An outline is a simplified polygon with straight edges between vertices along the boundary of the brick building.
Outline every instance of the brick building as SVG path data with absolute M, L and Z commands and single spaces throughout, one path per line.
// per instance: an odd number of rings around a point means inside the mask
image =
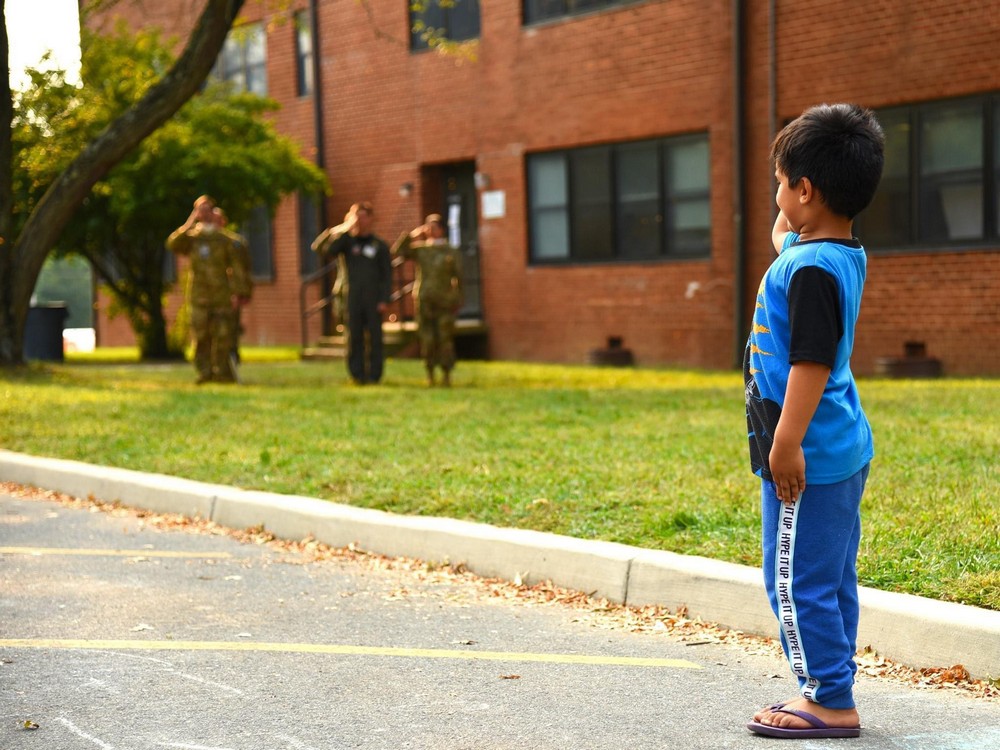
M 232 37 L 218 69 L 281 102 L 277 123 L 326 169 L 335 192 L 319 208 L 306 197 L 291 198 L 254 226 L 256 293 L 245 317 L 247 343 L 297 343 L 319 337 L 319 318 L 303 323 L 298 310 L 302 276 L 316 266 L 305 246 L 323 225 L 337 223 L 352 202 L 366 198 L 376 205 L 377 231 L 389 241 L 433 210 L 448 215 L 465 248 L 474 284 L 464 313 L 485 321 L 491 358 L 581 363 L 615 336 L 644 364 L 730 368 L 740 357 L 759 278 L 771 260 L 774 178 L 767 156 L 770 139 L 779 126 L 815 102 L 855 101 L 877 110 L 887 131 L 888 165 L 876 202 L 858 220 L 857 231 L 869 251 L 869 276 L 854 357 L 857 373 L 874 373 L 886 357 L 900 357 L 907 342 L 921 342 L 950 375 L 1000 375 L 1000 10 L 993 0 L 889 0 L 883 3 L 755 0 L 459 0 L 455 8 L 423 10 L 428 23 L 467 47 L 446 56 L 430 50 L 410 30 L 414 19 L 409 0 L 292 0 L 288 4 L 248 0 L 242 15 L 250 29 Z M 179 35 L 187 32 L 203 6 L 201 0 L 162 0 L 149 4 L 123 2 L 114 12 Z M 101 321 L 99 336 L 104 345 L 128 339 L 123 321 Z

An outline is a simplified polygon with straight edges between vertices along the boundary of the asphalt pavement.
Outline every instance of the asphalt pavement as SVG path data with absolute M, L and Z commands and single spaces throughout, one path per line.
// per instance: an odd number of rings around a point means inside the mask
M 796 693 L 783 659 L 772 649 L 752 649 L 707 638 L 691 640 L 650 628 L 637 633 L 603 618 L 599 610 L 500 595 L 479 579 L 365 556 L 341 555 L 318 560 L 291 549 L 239 541 L 228 534 L 193 533 L 186 526 L 155 526 L 126 511 L 104 513 L 47 500 L 0 495 L 0 749 L 5 750 L 340 750 L 353 747 L 368 750 L 605 750 L 663 748 L 757 750 L 783 742 L 752 735 L 742 726 L 754 709 Z M 892 679 L 861 676 L 856 690 L 864 728 L 859 740 L 800 740 L 797 747 L 822 748 L 844 743 L 872 750 L 969 750 L 1000 746 L 1000 703 L 953 690 L 921 688 Z
M 530 531 L 501 528 L 443 518 L 401 516 L 308 498 L 245 490 L 183 479 L 0 450 L 0 479 L 83 497 L 90 496 L 135 507 L 205 518 L 235 530 L 262 526 L 284 539 L 300 539 L 310 536 L 337 548 L 355 544 L 371 552 L 463 564 L 476 574 L 533 582 L 549 580 L 558 585 L 636 606 L 655 604 L 674 609 L 685 608 L 692 616 L 750 633 L 772 636 L 776 626 L 766 600 L 759 570 L 704 558 Z M 1000 678 L 1000 612 L 862 587 L 858 646 L 870 647 L 883 656 L 914 668 L 964 666 L 974 678 Z

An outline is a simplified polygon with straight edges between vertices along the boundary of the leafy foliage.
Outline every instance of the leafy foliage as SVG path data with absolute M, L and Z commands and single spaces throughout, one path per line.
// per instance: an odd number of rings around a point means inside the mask
M 193 200 L 200 194 L 211 194 L 237 223 L 246 219 L 254 207 L 264 204 L 273 210 L 283 196 L 299 191 L 316 194 L 328 189 L 323 173 L 300 155 L 298 144 L 279 134 L 268 116 L 278 108 L 273 100 L 235 91 L 213 82 L 97 183 L 62 235 L 58 252 L 83 254 L 105 281 L 117 308 L 127 315 L 137 335 L 143 357 L 178 356 L 180 342 L 168 342 L 162 300 L 169 288 L 163 276 L 167 258 L 163 240 L 186 218 Z M 30 72 L 31 87 L 17 95 L 14 133 L 16 216 L 25 217 L 53 180 L 98 133 L 140 99 L 173 63 L 170 52 L 154 30 L 134 34 L 121 27 L 105 38 L 83 30 L 81 88 L 66 83 L 63 73 Z

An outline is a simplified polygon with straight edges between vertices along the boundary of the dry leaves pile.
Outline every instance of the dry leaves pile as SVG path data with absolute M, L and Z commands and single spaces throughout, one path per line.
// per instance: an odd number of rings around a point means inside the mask
M 374 571 L 389 571 L 411 575 L 419 582 L 453 585 L 461 583 L 475 591 L 482 599 L 513 603 L 522 606 L 563 606 L 575 611 L 574 621 L 605 629 L 669 635 L 688 645 L 727 644 L 751 653 L 779 655 L 780 647 L 775 640 L 732 630 L 688 616 L 684 609 L 672 612 L 661 606 L 630 607 L 596 598 L 586 593 L 560 588 L 546 581 L 532 585 L 496 578 L 481 578 L 468 571 L 462 564 L 434 563 L 409 558 L 381 556 L 355 547 L 335 548 L 311 538 L 296 541 L 279 539 L 262 527 L 233 530 L 205 520 L 126 507 L 117 502 L 110 503 L 91 497 L 81 499 L 54 492 L 0 482 L 0 491 L 18 498 L 56 502 L 64 506 L 138 519 L 142 525 L 152 528 L 231 537 L 243 543 L 265 546 L 290 556 L 285 562 L 304 564 L 339 561 L 361 564 Z M 861 674 L 889 679 L 928 689 L 954 689 L 985 699 L 1000 700 L 1000 681 L 973 680 L 963 665 L 915 670 L 882 657 L 868 647 L 858 653 L 856 661 Z M 405 586 L 390 594 L 389 598 L 407 598 L 416 594 Z M 518 679 L 515 674 L 503 679 Z

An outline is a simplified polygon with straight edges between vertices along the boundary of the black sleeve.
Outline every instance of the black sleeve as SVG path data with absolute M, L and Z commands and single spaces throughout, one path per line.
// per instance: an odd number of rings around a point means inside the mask
M 843 320 L 839 300 L 839 291 L 836 279 L 828 272 L 816 266 L 807 266 L 794 273 L 788 291 L 790 341 L 789 354 L 789 364 L 804 361 L 816 362 L 834 368 L 839 341 L 843 335 Z
M 346 254 L 354 238 L 351 234 L 344 233 L 331 242 L 326 251 L 331 258 Z

